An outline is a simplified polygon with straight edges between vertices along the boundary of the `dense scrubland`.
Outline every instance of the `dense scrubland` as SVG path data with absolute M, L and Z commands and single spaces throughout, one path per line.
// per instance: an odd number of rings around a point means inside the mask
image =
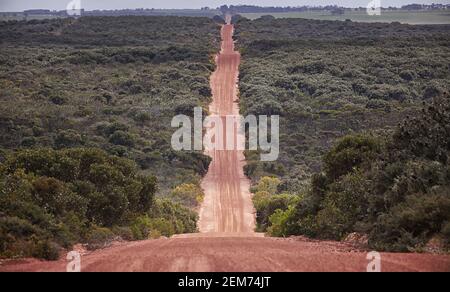
M 0 258 L 31 256 L 55 260 L 62 249 L 80 242 L 93 249 L 102 247 L 115 239 L 136 240 L 196 231 L 197 214 L 194 210 L 203 199 L 199 181 L 208 168 L 211 159 L 198 152 L 175 152 L 170 148 L 171 120 L 175 114 L 193 115 L 193 106 L 206 106 L 211 98 L 209 76 L 214 68 L 213 55 L 219 48 L 219 26 L 207 18 L 159 17 L 84 17 L 77 19 L 0 22 Z M 450 241 L 450 126 L 449 73 L 450 45 L 449 26 L 412 26 L 398 24 L 368 24 L 265 17 L 252 21 L 235 17 L 237 38 L 243 57 L 240 80 L 240 105 L 243 114 L 279 114 L 281 118 L 281 153 L 279 161 L 260 163 L 258 153 L 247 152 L 246 174 L 252 179 L 258 229 L 274 236 L 306 235 L 311 237 L 340 240 L 355 232 L 367 235 L 370 247 L 378 250 L 421 251 L 431 238 L 448 248 Z
M 243 114 L 277 114 L 281 116 L 281 154 L 279 160 L 272 163 L 260 162 L 256 152 L 245 153 L 249 162 L 245 172 L 253 179 L 258 228 L 275 236 L 304 235 L 319 238 L 340 240 L 355 232 L 367 235 L 370 248 L 396 251 L 421 250 L 431 238 L 448 247 L 450 240 L 450 168 L 449 163 L 450 139 L 449 74 L 450 44 L 449 25 L 413 26 L 396 23 L 388 24 L 372 24 L 291 19 L 278 19 L 268 16 L 255 21 L 234 17 L 237 28 L 236 37 L 243 56 L 240 79 L 240 106 Z
M 192 210 L 203 199 L 199 181 L 208 168 L 211 159 L 197 152 L 187 153 L 171 151 L 170 140 L 173 130 L 170 123 L 173 116 L 180 113 L 192 115 L 194 106 L 206 106 L 210 101 L 209 75 L 214 68 L 213 55 L 219 48 L 219 26 L 207 18 L 161 17 L 85 17 L 78 19 L 8 22 L 0 22 L 0 163 L 0 256 L 5 257 L 32 256 L 49 259 L 56 259 L 61 248 L 68 248 L 76 242 L 88 243 L 89 248 L 100 247 L 114 239 L 134 240 L 196 231 L 197 214 Z

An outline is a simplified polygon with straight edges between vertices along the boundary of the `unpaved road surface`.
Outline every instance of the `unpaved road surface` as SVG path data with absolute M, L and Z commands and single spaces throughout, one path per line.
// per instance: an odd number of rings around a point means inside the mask
M 200 217 L 198 225 L 201 233 L 243 233 L 254 234 L 255 224 L 255 212 L 249 190 L 250 182 L 243 172 L 245 161 L 243 151 L 233 150 L 207 150 L 206 154 L 213 158 L 209 170 L 202 183 L 202 187 L 205 191 L 205 198 L 199 213 Z M 211 85 L 213 96 L 213 101 L 209 107 L 210 114 L 220 118 L 224 124 L 227 116 L 239 116 L 237 89 L 240 60 L 240 53 L 235 51 L 233 37 L 234 26 L 225 24 L 222 29 L 222 48 L 220 53 L 216 58 L 217 68 L 211 77 Z M 224 130 L 223 145 L 227 144 L 227 138 L 236 141 L 239 134 L 236 126 L 233 136 L 229 137 L 225 136 L 226 128 Z M 205 129 L 216 133 L 215 128 Z
M 245 238 L 234 238 L 199 237 L 191 238 L 163 239 L 132 243 L 94 252 L 81 257 L 81 270 L 85 272 L 111 271 L 115 272 L 120 271 L 183 272 L 251 272 L 340 271 L 365 272 L 369 262 L 366 258 L 368 252 L 358 251 L 341 243 L 312 241 L 304 239 L 282 239 L 249 237 Z M 381 271 L 450 271 L 450 257 L 432 255 L 410 254 L 381 254 Z M 56 262 L 42 262 L 35 260 L 26 260 L 17 262 L 11 262 L 0 266 L 0 271 L 66 271 L 67 261 L 63 260 Z
M 367 251 L 359 250 L 343 243 L 308 240 L 304 238 L 281 239 L 269 238 L 259 238 L 263 235 L 253 232 L 255 223 L 254 212 L 249 191 L 250 184 L 242 170 L 245 163 L 242 151 L 209 151 L 213 161 L 209 172 L 203 182 L 203 186 L 206 192 L 206 197 L 200 212 L 200 234 L 180 235 L 173 238 L 121 244 L 117 246 L 81 255 L 81 270 L 86 272 L 103 271 L 114 271 L 185 272 L 241 272 L 347 271 L 365 272 L 368 266 Z M 222 30 L 223 44 L 221 53 L 217 58 L 217 69 L 211 79 L 214 96 L 214 100 L 210 107 L 211 113 L 219 115 L 238 114 L 238 109 L 236 101 L 238 70 L 240 55 L 235 51 L 232 39 L 233 29 L 232 25 L 225 25 Z M 450 257 L 426 254 L 396 254 L 382 253 L 381 258 L 381 271 L 450 271 Z M 0 263 L 0 271 L 66 271 L 67 262 L 64 257 L 58 262 L 44 262 L 32 259 Z

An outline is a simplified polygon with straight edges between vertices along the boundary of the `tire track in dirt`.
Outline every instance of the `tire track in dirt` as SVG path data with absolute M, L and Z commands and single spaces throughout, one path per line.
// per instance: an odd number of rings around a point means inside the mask
M 201 233 L 246 233 L 250 236 L 255 235 L 255 212 L 250 191 L 250 182 L 243 172 L 245 161 L 243 151 L 233 150 L 206 150 L 205 154 L 209 155 L 212 159 L 209 171 L 203 180 L 202 186 L 205 191 L 205 198 L 200 210 L 200 218 L 198 224 Z M 228 115 L 239 115 L 237 86 L 241 54 L 235 50 L 233 38 L 234 26 L 227 24 L 222 27 L 222 46 L 221 51 L 216 57 L 217 68 L 211 77 L 211 87 L 213 95 L 213 100 L 209 109 L 211 114 L 219 117 L 224 121 Z M 227 138 L 224 131 L 223 140 L 226 146 Z M 239 134 L 235 132 L 235 137 L 231 137 L 235 142 Z M 206 131 L 212 131 L 215 129 L 207 129 Z
M 135 243 L 127 243 L 122 246 L 118 246 L 89 253 L 82 257 L 81 268 L 83 272 L 140 272 L 144 271 L 153 272 L 298 272 L 365 272 L 369 262 L 366 257 L 368 252 L 352 248 L 344 243 L 312 241 L 304 239 L 282 239 L 245 237 L 241 238 L 233 237 L 197 237 L 195 238 L 178 238 L 151 240 Z M 450 271 L 450 256 L 423 254 L 403 254 L 381 253 L 381 270 L 386 272 L 391 271 Z M 45 262 L 32 259 L 13 261 L 0 265 L 0 272 L 10 272 L 14 271 L 25 272 L 33 271 L 49 272 L 65 272 L 67 263 L 63 258 L 56 262 Z

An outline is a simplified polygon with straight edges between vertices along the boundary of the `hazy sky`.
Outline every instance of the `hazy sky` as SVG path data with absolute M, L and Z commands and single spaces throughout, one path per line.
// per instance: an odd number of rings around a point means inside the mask
M 348 7 L 366 7 L 370 0 L 278 0 L 186 0 L 96 0 L 80 0 L 83 8 L 87 10 L 100 9 L 145 8 L 198 8 L 207 6 L 212 7 L 217 7 L 223 4 L 247 4 L 265 6 L 290 6 L 313 5 L 322 5 L 335 4 Z M 65 9 L 70 0 L 0 0 L 0 11 L 22 11 L 27 9 L 42 8 L 56 10 L 61 10 Z M 395 6 L 399 6 L 412 3 L 421 3 L 425 4 L 438 3 L 450 3 L 450 0 L 445 1 L 433 0 L 428 1 L 420 0 L 381 0 L 382 7 Z

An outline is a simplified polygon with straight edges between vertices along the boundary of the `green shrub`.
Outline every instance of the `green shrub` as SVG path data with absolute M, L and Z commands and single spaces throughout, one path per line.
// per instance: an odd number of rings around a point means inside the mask
M 395 206 L 386 214 L 381 216 L 377 221 L 370 235 L 370 243 L 372 247 L 383 250 L 386 249 L 397 251 L 411 251 L 420 246 L 423 247 L 431 237 L 441 232 L 450 218 L 450 205 L 449 188 L 435 190 L 432 194 L 417 194 L 409 196 L 406 201 Z
M 287 210 L 285 210 L 277 209 L 269 218 L 270 226 L 267 231 L 267 232 L 270 236 L 279 237 L 285 237 L 289 235 L 290 233 L 288 223 L 293 215 L 295 211 L 295 210 L 294 206 L 289 206 Z
M 151 219 L 147 216 L 142 216 L 137 218 L 136 218 L 134 222 L 131 226 L 130 228 L 132 232 L 134 240 L 143 240 L 148 239 L 150 232 L 152 229 Z
M 441 232 L 444 238 L 444 242 L 446 246 L 447 249 L 450 249 L 450 222 L 446 222 L 445 224 L 444 222 L 444 226 L 441 231 Z
M 136 165 L 128 160 L 110 156 L 96 149 L 76 149 L 60 150 L 36 149 L 9 153 L 0 173 L 0 204 L 3 216 L 0 225 L 2 237 L 12 242 L 2 246 L 1 254 L 33 256 L 34 242 L 44 242 L 48 240 L 68 249 L 73 244 L 87 240 L 93 249 L 101 246 L 111 233 L 101 229 L 116 225 L 125 226 L 136 217 L 150 211 L 153 207 L 156 190 L 156 178 L 138 175 Z M 93 224 L 99 225 L 98 229 L 89 231 L 87 227 Z
M 155 230 L 159 232 L 162 235 L 167 237 L 171 237 L 176 232 L 174 224 L 166 219 L 162 218 L 156 218 L 151 220 L 151 230 Z
M 330 186 L 330 190 L 322 203 L 322 208 L 317 214 L 317 220 L 315 232 L 321 237 L 331 239 L 339 240 L 344 239 L 345 235 L 354 231 L 356 223 L 365 220 L 366 213 L 368 209 L 368 196 L 367 191 L 369 186 L 364 176 L 361 173 L 357 172 L 345 176 Z
M 298 203 L 288 217 L 282 210 L 274 212 L 273 221 L 280 225 L 270 229 L 273 234 L 279 235 L 302 234 L 319 238 L 341 240 L 349 233 L 356 232 L 369 234 L 369 246 L 374 249 L 400 252 L 421 250 L 434 237 L 447 239 L 450 210 L 450 170 L 448 157 L 450 146 L 446 138 L 449 122 L 450 100 L 447 96 L 437 99 L 414 117 L 401 124 L 392 137 L 385 137 L 385 143 L 373 142 L 384 137 L 366 139 L 360 135 L 345 138 L 324 157 L 327 173 L 313 175 L 310 190 Z M 267 204 L 266 197 L 261 205 Z
M 162 235 L 160 231 L 155 229 L 154 229 L 150 231 L 149 235 L 149 239 L 159 239 Z
M 176 232 L 174 224 L 168 220 L 164 218 L 151 218 L 147 216 L 143 216 L 137 218 L 134 223 L 131 227 L 132 232 L 135 240 L 143 240 L 151 238 L 154 238 L 155 234 L 159 234 L 167 237 L 171 237 Z
M 198 219 L 198 214 L 194 211 L 190 209 L 179 204 L 175 203 L 170 200 L 166 199 L 156 199 L 155 203 L 150 212 L 152 218 L 163 218 L 168 221 L 172 222 L 172 223 L 176 229 L 177 233 L 193 233 L 197 232 L 197 228 L 196 224 Z
M 134 239 L 134 237 L 132 229 L 129 227 L 114 227 L 112 230 L 113 233 L 117 236 L 126 241 L 133 241 Z
M 46 241 L 40 241 L 35 245 L 33 253 L 33 257 L 50 261 L 54 261 L 59 259 L 60 255 L 61 249 L 56 243 L 50 241 L 44 240 Z
M 103 248 L 109 246 L 115 238 L 116 237 L 115 235 L 110 229 L 106 228 L 97 227 L 93 227 L 89 233 L 86 239 L 87 247 L 90 250 L 94 250 Z
M 129 147 L 133 147 L 135 143 L 134 137 L 130 134 L 126 132 L 122 131 L 119 130 L 119 131 L 114 132 L 111 136 L 109 140 L 112 143 L 116 145 L 126 146 Z
M 51 100 L 49 101 L 56 105 L 64 105 L 67 101 L 67 99 L 65 97 L 57 95 L 53 95 L 55 96 L 51 96 L 49 100 Z
M 193 184 L 183 184 L 179 186 L 178 186 L 171 192 L 170 196 L 174 201 L 190 207 L 195 207 L 197 206 L 203 201 L 204 197 L 204 193 L 202 189 L 202 188 L 197 185 Z
M 262 192 L 266 192 L 270 194 L 270 195 L 274 195 L 278 193 L 278 188 L 281 182 L 282 181 L 278 178 L 274 177 L 265 177 L 261 178 L 256 187 L 252 188 L 252 191 L 255 193 Z
M 272 223 L 270 219 L 272 214 L 274 214 L 278 209 L 280 212 L 284 212 L 292 207 L 297 205 L 298 201 L 302 198 L 296 195 L 290 195 L 286 194 L 269 196 L 267 192 L 265 196 L 263 192 L 257 192 L 254 197 L 254 201 L 255 207 L 257 211 L 256 216 L 258 230 L 262 231 L 266 231 L 270 227 Z
M 353 169 L 358 167 L 365 163 L 370 163 L 375 158 L 381 147 L 379 142 L 373 137 L 365 135 L 358 135 L 356 136 L 347 136 L 339 140 L 335 147 L 334 147 L 324 156 L 324 167 L 328 177 L 336 179 L 351 172 Z
M 66 131 L 62 131 L 58 133 L 55 139 L 55 146 L 60 149 L 65 148 L 77 147 L 82 145 L 83 144 L 83 140 L 80 134 L 73 130 L 68 130 Z
M 263 177 L 251 190 L 254 194 L 253 201 L 256 211 L 257 230 L 261 232 L 272 232 L 274 236 L 282 236 L 274 234 L 279 234 L 275 229 L 271 231 L 270 230 L 272 223 L 270 219 L 273 214 L 277 212 L 284 212 L 297 204 L 301 197 L 296 195 L 282 194 L 278 194 L 279 189 L 281 182 L 278 178 L 270 177 Z M 277 229 L 282 227 L 273 227 Z
M 26 137 L 22 139 L 21 146 L 26 147 L 31 147 L 37 144 L 37 139 L 34 137 Z

